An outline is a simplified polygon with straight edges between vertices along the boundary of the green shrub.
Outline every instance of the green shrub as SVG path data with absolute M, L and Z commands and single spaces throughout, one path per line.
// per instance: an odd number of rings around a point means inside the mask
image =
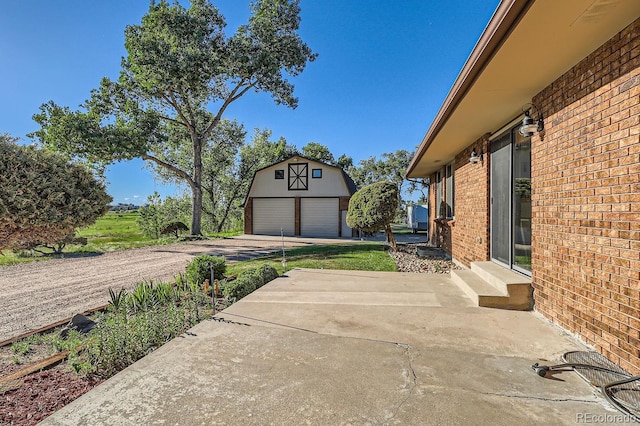
M 273 266 L 266 264 L 265 264 L 258 270 L 262 277 L 263 285 L 277 278 L 279 275 L 277 271 Z
M 349 204 L 346 220 L 348 226 L 367 232 L 375 232 L 384 228 L 393 222 L 398 206 L 398 191 L 397 187 L 394 183 L 385 181 L 380 181 L 364 187 L 351 196 Z
M 179 238 L 181 232 L 187 231 L 190 229 L 183 223 L 178 221 L 176 222 L 172 222 L 167 225 L 161 230 L 161 234 L 164 235 L 172 234 L 177 238 Z
M 264 284 L 262 276 L 257 269 L 250 269 L 241 273 L 235 280 L 223 283 L 223 294 L 228 297 L 238 300 L 249 294 Z
M 201 255 L 194 258 L 192 262 L 187 265 L 186 272 L 187 281 L 191 284 L 200 285 L 207 279 L 211 279 L 211 267 L 212 265 L 215 279 L 219 279 L 223 277 L 226 271 L 226 262 L 224 257 L 215 257 L 208 255 Z
M 395 183 L 384 181 L 380 181 L 364 187 L 358 191 L 350 198 L 346 221 L 349 227 L 368 232 L 375 232 L 382 229 L 385 229 L 387 240 L 393 251 L 397 251 L 397 247 L 391 226 L 398 209 L 399 197 L 398 189 Z

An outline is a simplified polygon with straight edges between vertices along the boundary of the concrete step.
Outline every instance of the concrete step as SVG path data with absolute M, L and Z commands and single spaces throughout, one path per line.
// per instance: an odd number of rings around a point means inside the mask
M 470 270 L 451 270 L 451 278 L 465 293 L 476 305 L 484 307 L 497 307 L 502 305 L 508 303 L 508 294 L 500 291 L 481 278 L 474 272 Z
M 452 271 L 451 276 L 453 280 L 478 306 L 514 310 L 530 310 L 532 306 L 532 287 L 530 278 L 507 269 L 492 262 L 475 262 L 471 264 L 471 270 Z

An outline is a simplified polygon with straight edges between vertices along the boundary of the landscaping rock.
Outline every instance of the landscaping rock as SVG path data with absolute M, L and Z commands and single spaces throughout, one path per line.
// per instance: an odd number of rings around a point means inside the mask
M 449 259 L 445 252 L 439 248 L 431 247 L 425 250 L 424 245 L 412 244 L 399 244 L 397 252 L 389 251 L 390 256 L 394 259 L 399 272 L 430 273 L 439 273 L 443 274 L 448 273 L 452 270 L 463 269 Z M 418 256 L 418 247 L 421 247 L 421 256 Z

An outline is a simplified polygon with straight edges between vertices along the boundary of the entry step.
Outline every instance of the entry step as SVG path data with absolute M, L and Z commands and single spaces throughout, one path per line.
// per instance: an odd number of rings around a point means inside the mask
M 485 307 L 514 310 L 531 310 L 533 302 L 531 280 L 530 278 L 512 271 L 492 262 L 473 262 L 470 270 L 457 270 L 451 271 L 452 280 L 479 306 Z

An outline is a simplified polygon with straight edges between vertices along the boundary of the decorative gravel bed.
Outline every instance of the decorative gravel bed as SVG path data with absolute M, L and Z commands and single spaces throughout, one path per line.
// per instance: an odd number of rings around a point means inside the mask
M 444 251 L 436 248 L 427 247 L 422 244 L 398 244 L 398 252 L 389 251 L 390 256 L 395 260 L 399 272 L 430 273 L 438 273 L 443 274 L 448 273 L 452 270 L 463 269 L 449 259 Z M 418 256 L 418 249 L 421 248 L 428 253 L 423 256 Z

